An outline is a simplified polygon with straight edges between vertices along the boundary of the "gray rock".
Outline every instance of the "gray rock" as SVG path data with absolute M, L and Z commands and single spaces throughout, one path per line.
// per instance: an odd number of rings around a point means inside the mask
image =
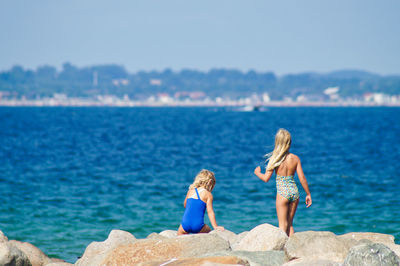
M 0 265 L 11 266 L 32 266 L 27 256 L 20 250 L 15 246 L 7 242 L 0 242 Z
M 165 230 L 161 232 L 158 234 L 167 238 L 170 238 L 177 237 L 177 231 L 175 230 Z
M 94 265 L 99 265 L 109 251 L 121 245 L 124 245 L 133 243 L 137 240 L 133 235 L 128 232 L 120 230 L 112 230 L 106 240 L 102 242 L 92 242 L 86 249 L 82 256 L 75 264 L 79 266 Z
M 365 239 L 369 240 L 375 243 L 381 243 L 386 245 L 395 244 L 394 240 L 394 236 L 386 234 L 377 233 L 365 232 L 351 232 L 353 233 L 349 233 L 342 235 L 338 236 L 339 238 L 346 239 L 360 240 Z
M 342 239 L 330 232 L 325 232 L 308 231 L 304 232 L 300 232 L 296 233 L 290 237 L 285 246 L 285 252 L 289 260 L 304 258 L 316 260 L 324 260 L 338 262 L 342 262 L 346 257 L 350 249 L 350 248 L 358 242 L 354 240 Z
M 400 245 L 392 244 L 388 244 L 385 246 L 387 246 L 393 251 L 397 254 L 396 255 L 400 257 Z
M 383 244 L 379 243 L 371 243 L 369 244 L 364 244 L 355 246 L 351 248 L 349 253 L 344 262 L 343 266 L 389 266 L 400 265 L 400 259 L 393 251 Z
M 217 256 L 234 256 L 242 259 L 249 262 L 250 266 L 279 266 L 286 262 L 286 258 L 283 251 L 272 250 L 270 251 L 226 251 L 206 254 L 204 257 Z
M 0 229 L 0 243 L 3 242 L 7 242 L 8 240 L 8 238 L 4 235 L 2 231 Z
M 282 250 L 288 238 L 285 232 L 278 228 L 269 224 L 261 224 L 254 228 L 248 233 L 246 234 L 240 242 L 233 245 L 232 249 L 234 250 L 257 251 Z
M 28 258 L 32 266 L 40 266 L 45 265 L 51 262 L 51 259 L 46 255 L 38 248 L 30 243 L 17 241 L 15 240 L 11 240 L 8 242 L 12 245 L 13 245 L 23 252 Z
M 236 247 L 240 242 L 249 232 L 250 231 L 245 231 L 237 235 L 236 239 L 234 243 L 231 243 L 231 247 L 234 251 L 236 248 Z
M 211 231 L 210 234 L 216 234 L 227 241 L 228 241 L 231 246 L 232 246 L 232 244 L 236 242 L 237 238 L 237 235 L 234 233 L 230 231 L 225 229 L 224 231 L 216 230 Z

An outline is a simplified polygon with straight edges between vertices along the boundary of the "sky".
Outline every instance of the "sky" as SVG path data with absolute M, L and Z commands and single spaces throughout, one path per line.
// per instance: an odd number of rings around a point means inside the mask
M 319 0 L 250 0 L 204 0 L 200 1 L 180 0 L 106 0 L 0 0 L 0 71 L 8 70 L 16 64 L 31 69 L 44 65 L 53 65 L 60 69 L 65 61 L 80 67 L 104 64 L 116 64 L 124 66 L 129 72 L 170 69 L 177 71 L 188 69 L 207 71 L 213 68 L 227 68 L 245 71 L 252 70 L 261 72 L 270 71 L 280 74 L 312 72 L 328 72 L 345 69 L 365 70 L 383 75 L 400 74 L 400 0 L 337 0 L 333 1 Z

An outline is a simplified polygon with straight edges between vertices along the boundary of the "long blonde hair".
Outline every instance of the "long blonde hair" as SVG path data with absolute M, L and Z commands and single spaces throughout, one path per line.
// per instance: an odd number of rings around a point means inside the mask
M 279 166 L 285 159 L 289 151 L 291 144 L 291 136 L 290 134 L 287 130 L 280 128 L 276 134 L 275 139 L 275 146 L 273 152 L 266 155 L 268 163 L 266 169 L 270 171 L 273 170 Z
M 212 191 L 215 185 L 216 181 L 214 173 L 208 170 L 204 169 L 203 168 L 196 176 L 194 182 L 190 185 L 189 189 L 197 188 L 199 187 L 203 187 L 210 192 Z

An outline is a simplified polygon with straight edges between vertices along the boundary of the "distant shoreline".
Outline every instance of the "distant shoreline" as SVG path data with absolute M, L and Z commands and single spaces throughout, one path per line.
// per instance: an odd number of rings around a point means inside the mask
M 229 107 L 242 108 L 244 107 L 249 108 L 288 107 L 400 107 L 400 103 L 383 103 L 381 104 L 373 102 L 295 102 L 273 101 L 266 103 L 261 103 L 245 104 L 234 101 L 220 103 L 212 102 L 175 102 L 171 103 L 147 102 L 138 102 L 134 101 L 124 102 L 107 103 L 88 100 L 88 101 L 61 102 L 28 100 L 4 100 L 0 102 L 0 107 Z M 241 111 L 258 111 L 256 110 L 246 109 Z

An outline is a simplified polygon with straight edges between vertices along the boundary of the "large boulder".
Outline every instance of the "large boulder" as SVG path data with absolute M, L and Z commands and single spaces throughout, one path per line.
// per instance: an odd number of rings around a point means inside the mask
M 13 245 L 23 252 L 28 258 L 32 266 L 40 266 L 45 265 L 51 262 L 51 259 L 46 255 L 38 248 L 30 243 L 17 241 L 15 240 L 11 240 L 8 242 L 12 245 Z
M 0 242 L 0 265 L 25 266 L 31 266 L 31 264 L 27 256 L 20 250 L 15 246 L 7 242 Z
M 349 233 L 342 235 L 338 236 L 339 238 L 346 239 L 352 239 L 358 241 L 364 239 L 366 239 L 376 243 L 381 243 L 386 245 L 395 244 L 394 240 L 394 236 L 386 234 L 377 233 L 363 232 L 351 232 L 353 233 Z
M 252 266 L 280 266 L 286 262 L 286 257 L 283 251 L 272 250 L 270 251 L 253 251 L 255 252 L 247 251 L 225 251 L 207 254 L 203 257 L 214 256 L 234 256 L 242 259 L 248 262 Z
M 355 246 L 351 248 L 349 253 L 344 262 L 343 266 L 389 266 L 400 265 L 400 259 L 393 251 L 383 244 L 379 243 L 370 243 L 368 244 L 364 244 Z
M 150 234 L 146 237 L 146 239 L 150 239 L 161 240 L 166 239 L 168 238 L 157 233 L 154 232 Z
M 106 240 L 102 242 L 92 242 L 86 249 L 82 256 L 75 264 L 79 266 L 92 265 L 99 265 L 109 251 L 121 245 L 124 245 L 133 243 L 137 240 L 133 235 L 128 232 L 120 230 L 112 230 Z
M 209 233 L 211 234 L 215 234 L 219 236 L 229 242 L 230 246 L 231 245 L 237 241 L 237 235 L 234 233 L 230 231 L 225 229 L 224 231 L 218 230 L 214 230 Z
M 172 238 L 177 237 L 177 231 L 175 230 L 165 230 L 161 232 L 160 231 L 159 235 L 169 238 Z
M 269 224 L 262 224 L 252 229 L 249 233 L 248 232 L 240 242 L 233 245 L 232 249 L 234 250 L 257 251 L 282 250 L 288 238 L 285 232 L 277 227 L 273 226 Z
M 300 258 L 314 259 L 331 261 L 338 262 L 342 262 L 346 257 L 350 249 L 358 241 L 352 240 L 342 239 L 330 232 L 325 232 L 307 231 L 305 232 L 299 232 L 292 235 L 288 240 L 284 248 L 287 256 L 289 260 Z
M 140 240 L 131 244 L 120 246 L 110 251 L 101 263 L 101 265 L 133 265 L 146 262 L 170 260 L 175 258 L 178 259 L 192 257 L 197 257 L 204 254 L 217 251 L 229 250 L 230 248 L 228 241 L 215 234 L 197 234 L 195 235 L 188 235 L 180 236 L 175 238 L 159 240 L 150 239 Z

